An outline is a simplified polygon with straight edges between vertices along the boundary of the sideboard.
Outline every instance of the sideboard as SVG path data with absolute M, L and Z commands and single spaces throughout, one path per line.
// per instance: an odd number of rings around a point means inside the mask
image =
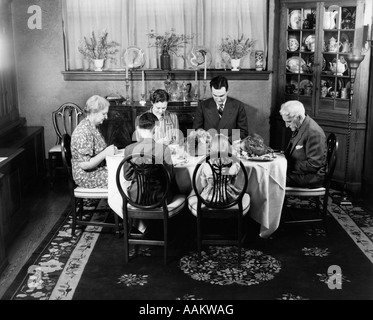
M 27 223 L 29 219 L 28 209 L 22 204 L 26 198 L 32 196 L 38 189 L 38 185 L 42 183 L 45 177 L 44 138 L 44 127 L 34 127 L 22 126 L 16 128 L 5 134 L 0 136 L 0 167 L 0 174 L 1 178 L 0 183 L 0 234 L 2 234 L 5 251 L 15 238 L 19 232 Z
M 113 103 L 110 104 L 108 115 L 108 119 L 100 126 L 100 130 L 108 144 L 115 144 L 120 150 L 136 140 L 132 136 L 135 129 L 135 120 L 137 116 L 149 110 L 152 107 L 149 101 L 145 106 L 141 106 L 137 101 L 129 105 Z M 168 104 L 167 111 L 173 112 L 177 114 L 179 122 L 179 127 L 185 137 L 187 133 L 187 129 L 191 129 L 192 127 L 196 106 L 192 106 L 188 101 L 184 106 L 184 102 L 169 102 Z

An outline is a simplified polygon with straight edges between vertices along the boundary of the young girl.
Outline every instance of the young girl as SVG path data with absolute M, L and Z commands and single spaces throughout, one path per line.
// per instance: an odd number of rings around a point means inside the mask
M 220 188 L 216 185 L 214 185 L 213 173 L 211 167 L 208 163 L 204 163 L 201 167 L 201 184 L 202 186 L 201 197 L 208 201 L 211 201 L 215 190 L 215 195 L 217 195 L 220 202 L 225 203 L 231 202 L 238 197 L 240 190 L 235 185 L 237 175 L 240 169 L 240 163 L 232 160 L 232 158 L 228 158 L 228 153 L 232 152 L 230 143 L 227 137 L 221 134 L 213 136 L 210 147 L 210 155 L 219 152 L 223 158 L 222 160 L 225 165 L 222 172 L 223 176 L 228 176 L 228 184 L 226 188 Z M 210 161 L 211 165 L 218 164 L 219 158 L 215 159 L 211 159 Z M 216 198 L 214 197 L 214 202 Z

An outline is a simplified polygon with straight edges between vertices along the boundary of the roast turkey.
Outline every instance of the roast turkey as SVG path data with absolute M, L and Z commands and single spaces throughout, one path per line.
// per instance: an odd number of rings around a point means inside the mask
M 255 135 L 250 135 L 242 140 L 240 144 L 241 150 L 247 152 L 248 157 L 249 156 L 259 156 L 270 153 L 273 153 L 273 149 L 272 149 L 264 144 L 264 141 L 262 137 L 258 134 L 253 134 Z

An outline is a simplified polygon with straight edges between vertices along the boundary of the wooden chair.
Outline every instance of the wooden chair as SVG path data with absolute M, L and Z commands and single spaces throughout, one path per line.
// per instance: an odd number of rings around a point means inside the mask
M 56 170 L 60 167 L 62 163 L 61 150 L 61 143 L 63 134 L 67 133 L 71 136 L 74 130 L 77 125 L 84 117 L 84 113 L 82 109 L 75 103 L 68 102 L 63 104 L 56 110 L 52 112 L 52 118 L 53 126 L 55 130 L 57 137 L 55 145 L 48 151 L 48 157 L 50 180 L 52 186 L 55 179 L 56 174 Z
M 118 167 L 116 175 L 116 183 L 123 200 L 123 217 L 125 263 L 129 262 L 129 244 L 140 245 L 152 245 L 164 247 L 164 264 L 167 264 L 168 249 L 169 241 L 169 220 L 182 211 L 185 205 L 186 195 L 176 194 L 170 203 L 167 203 L 167 196 L 171 186 L 171 179 L 170 174 L 162 161 L 153 156 L 136 153 L 128 156 L 122 160 Z M 163 237 L 156 239 L 155 237 L 151 238 L 149 234 L 140 234 L 136 233 L 132 225 L 133 219 L 154 219 L 163 221 Z M 128 194 L 124 186 L 124 174 L 130 170 L 134 172 L 133 178 L 137 185 L 137 192 Z M 163 187 L 155 193 L 154 188 L 155 184 Z
M 114 228 L 119 238 L 120 234 L 120 225 L 118 215 L 110 209 L 97 209 L 93 212 L 98 212 L 102 211 L 114 214 L 114 223 L 110 223 L 98 221 L 83 220 L 83 215 L 87 213 L 91 214 L 92 212 L 84 209 L 83 203 L 83 199 L 108 199 L 108 189 L 104 188 L 84 188 L 77 186 L 73 178 L 71 162 L 71 138 L 69 134 L 63 134 L 61 142 L 61 151 L 63 164 L 68 174 L 68 182 L 72 212 L 72 216 L 73 220 L 72 225 L 72 235 L 75 236 L 75 230 L 77 225 L 88 226 L 86 225 Z
M 241 262 L 241 252 L 242 244 L 247 233 L 243 233 L 243 219 L 249 210 L 250 206 L 250 196 L 246 191 L 248 183 L 248 176 L 244 164 L 237 158 L 229 153 L 224 156 L 219 154 L 208 155 L 204 159 L 200 160 L 193 172 L 192 184 L 194 192 L 188 199 L 188 206 L 191 213 L 197 217 L 197 242 L 199 259 L 201 255 L 202 245 L 236 245 L 238 248 L 238 262 Z M 224 230 L 224 234 L 220 234 L 208 232 L 204 232 L 205 225 L 201 225 L 203 221 L 207 221 L 210 219 L 217 219 L 223 221 L 230 219 L 237 224 L 237 230 Z M 200 183 L 201 167 L 203 164 L 207 165 L 211 168 L 212 174 L 212 184 L 214 187 L 211 199 L 207 200 L 201 196 L 202 188 Z M 230 182 L 232 176 L 227 173 L 228 168 L 235 163 L 238 163 L 240 168 L 237 179 L 240 179 L 242 186 L 237 197 L 233 198 L 227 196 Z
M 326 232 L 327 230 L 326 220 L 330 186 L 332 177 L 335 169 L 338 152 L 338 142 L 334 133 L 330 133 L 327 139 L 327 166 L 324 181 L 322 187 L 314 188 L 286 187 L 284 207 L 283 213 L 284 215 L 282 223 L 288 224 L 305 223 L 313 223 L 322 222 Z M 297 219 L 291 217 L 291 214 L 286 210 L 287 200 L 288 196 L 293 196 L 293 197 L 310 199 L 314 198 L 316 202 L 316 210 L 307 209 L 307 214 L 311 213 L 310 217 Z

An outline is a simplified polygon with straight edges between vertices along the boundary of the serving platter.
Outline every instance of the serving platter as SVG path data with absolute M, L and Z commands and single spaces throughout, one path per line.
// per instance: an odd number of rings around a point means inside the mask
M 264 154 L 266 155 L 258 156 L 244 156 L 245 159 L 250 161 L 265 162 L 273 161 L 276 157 L 276 155 L 272 154 Z
M 293 73 L 303 73 L 303 71 L 302 66 L 307 64 L 305 62 L 301 57 L 295 56 L 294 56 L 287 59 L 286 64 L 286 66 L 287 70 Z
M 289 28 L 294 29 L 294 30 L 301 29 L 301 10 L 294 10 L 290 12 L 289 17 Z

